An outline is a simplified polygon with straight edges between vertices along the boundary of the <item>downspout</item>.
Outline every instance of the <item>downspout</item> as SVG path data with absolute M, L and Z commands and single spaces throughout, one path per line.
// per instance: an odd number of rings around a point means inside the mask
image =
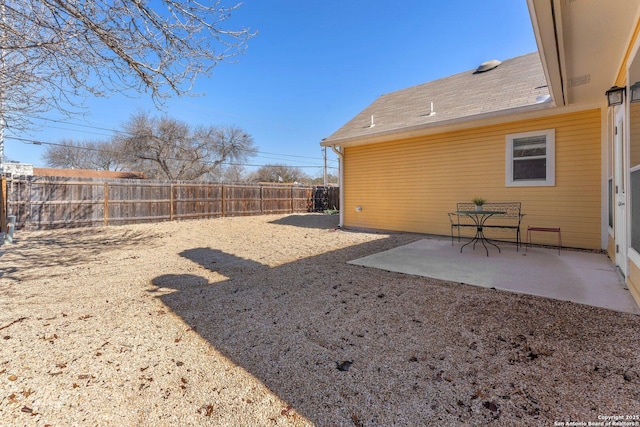
M 344 201 L 344 155 L 341 148 L 336 148 L 336 145 L 331 145 L 331 149 L 338 156 L 339 160 L 339 202 L 340 206 L 339 213 L 339 223 L 338 227 L 343 229 L 344 223 L 344 212 L 345 208 Z

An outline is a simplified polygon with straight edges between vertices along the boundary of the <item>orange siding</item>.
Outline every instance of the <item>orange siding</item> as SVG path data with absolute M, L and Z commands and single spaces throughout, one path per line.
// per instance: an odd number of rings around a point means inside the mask
M 600 248 L 601 244 L 601 120 L 600 109 L 440 134 L 405 140 L 345 148 L 344 187 L 345 200 L 344 217 L 345 226 L 354 227 L 448 235 L 450 229 L 446 213 L 455 210 L 455 203 L 481 196 L 489 201 L 521 201 L 523 213 L 527 214 L 523 222 L 523 237 L 527 226 L 561 226 L 564 245 L 585 248 Z M 556 185 L 552 187 L 505 187 L 506 134 L 546 129 L 555 129 L 556 149 Z M 556 237 L 539 233 L 535 242 L 553 243 Z M 361 212 L 356 212 L 357 205 L 362 207 Z
M 606 249 L 608 257 L 610 258 L 613 263 L 615 263 L 615 253 L 616 255 L 615 248 L 616 250 L 614 236 L 613 236 L 609 234 L 608 236 L 607 247 Z
M 630 263 L 629 272 L 626 282 L 630 291 L 636 302 L 640 307 L 640 267 L 635 264 L 632 260 Z

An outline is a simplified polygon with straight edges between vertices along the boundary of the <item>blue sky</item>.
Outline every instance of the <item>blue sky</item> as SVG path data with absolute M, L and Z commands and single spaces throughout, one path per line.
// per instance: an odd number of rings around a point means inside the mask
M 300 167 L 310 176 L 322 176 L 323 154 L 319 142 L 339 128 L 380 95 L 475 68 L 482 62 L 492 59 L 504 60 L 537 50 L 525 0 L 451 1 L 407 0 L 386 1 L 378 0 L 246 0 L 229 21 L 229 27 L 249 27 L 259 33 L 250 41 L 246 52 L 232 63 L 223 63 L 215 68 L 213 77 L 199 79 L 194 90 L 203 96 L 176 98 L 168 101 L 163 113 L 196 125 L 237 125 L 253 136 L 259 155 L 249 161 L 249 170 L 264 164 L 282 163 Z M 78 140 L 101 140 L 110 137 L 109 129 L 117 130 L 133 114 L 142 110 L 156 113 L 152 102 L 143 95 L 133 98 L 116 95 L 109 98 L 87 100 L 88 116 L 81 118 L 61 121 L 40 121 L 42 128 L 29 134 L 6 134 L 5 159 L 43 166 L 44 147 L 12 140 L 11 136 L 58 143 L 63 137 Z M 330 173 L 337 175 L 335 155 L 328 150 Z M 60 120 L 54 111 L 44 117 Z

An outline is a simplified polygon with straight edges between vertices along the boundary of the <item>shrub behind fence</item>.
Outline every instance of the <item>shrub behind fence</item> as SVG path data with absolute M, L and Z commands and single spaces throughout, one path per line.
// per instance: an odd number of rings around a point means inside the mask
M 8 215 L 16 215 L 18 228 L 29 229 L 42 229 L 168 221 L 180 219 L 212 218 L 226 216 L 235 216 L 313 212 L 339 208 L 337 204 L 339 189 L 335 187 L 319 187 L 272 184 L 231 184 L 177 181 L 157 181 L 153 180 L 72 178 L 23 176 L 15 177 L 2 177 L 6 189 L 2 194 L 3 211 Z

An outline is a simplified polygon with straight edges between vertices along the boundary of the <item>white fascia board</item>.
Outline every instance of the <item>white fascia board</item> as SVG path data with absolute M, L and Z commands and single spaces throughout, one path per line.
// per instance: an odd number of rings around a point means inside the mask
M 530 119 L 540 118 L 576 112 L 603 108 L 603 104 L 589 104 L 558 107 L 547 103 L 495 112 L 464 118 L 455 119 L 428 126 L 417 126 L 408 128 L 392 130 L 369 135 L 321 141 L 320 146 L 337 146 L 344 147 L 366 145 L 419 137 L 454 131 L 481 127 Z
M 566 84 L 561 60 L 563 52 L 558 49 L 562 49 L 562 33 L 561 20 L 559 14 L 559 6 L 555 7 L 555 21 L 551 2 L 547 1 L 533 0 L 527 0 L 528 7 L 533 29 L 549 91 L 556 105 L 561 106 L 569 104 L 565 88 Z

